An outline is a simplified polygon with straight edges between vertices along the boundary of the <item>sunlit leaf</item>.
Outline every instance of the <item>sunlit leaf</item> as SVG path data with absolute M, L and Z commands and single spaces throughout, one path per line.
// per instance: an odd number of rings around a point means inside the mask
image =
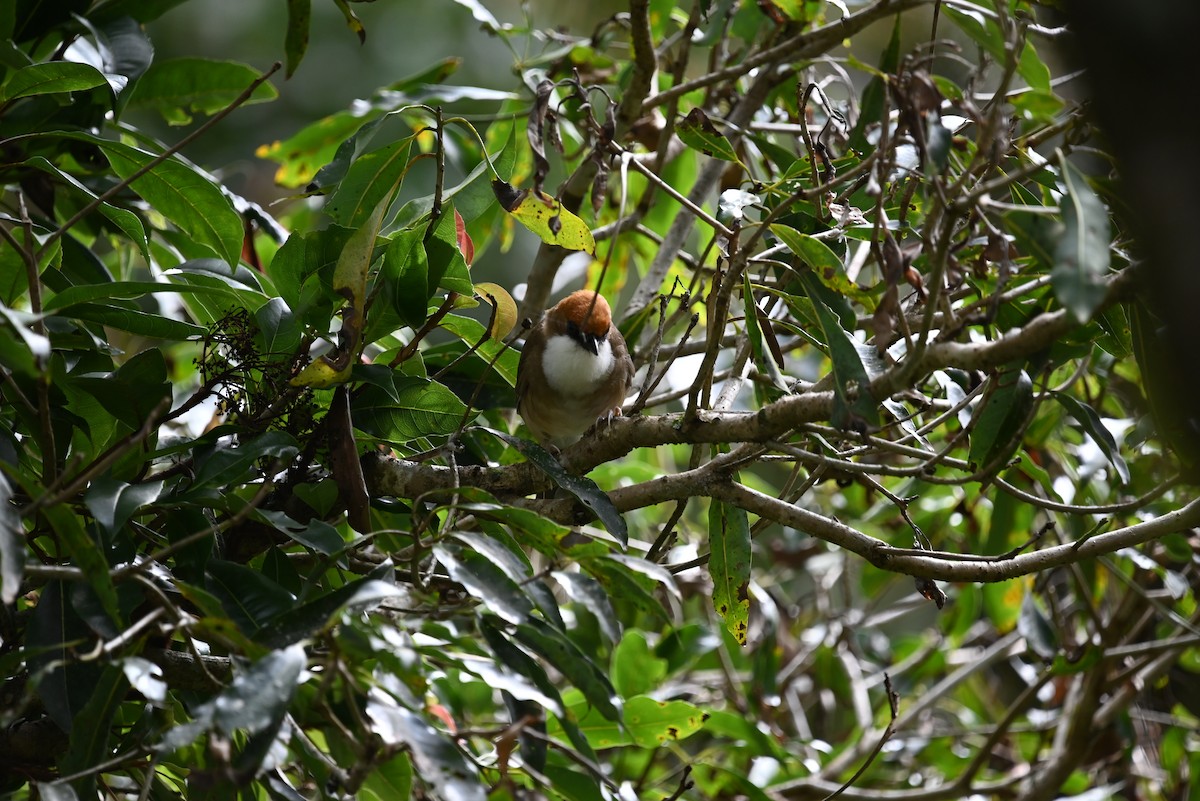
M 492 181 L 492 187 L 497 199 L 503 208 L 544 242 L 571 250 L 595 253 L 595 242 L 590 230 L 584 221 L 564 208 L 558 200 L 547 195 L 537 196 L 527 189 L 519 191 L 506 182 L 497 179 Z

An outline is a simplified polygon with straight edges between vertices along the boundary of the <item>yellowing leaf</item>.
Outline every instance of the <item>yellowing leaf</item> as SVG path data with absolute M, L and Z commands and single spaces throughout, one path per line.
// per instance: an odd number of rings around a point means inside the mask
M 325 388 L 345 382 L 352 372 L 348 363 L 343 369 L 339 369 L 325 356 L 320 356 L 304 368 L 288 382 L 293 386 L 317 388 Z
M 475 293 L 486 301 L 496 303 L 496 314 L 489 335 L 493 340 L 501 340 L 516 326 L 518 312 L 516 304 L 509 293 L 502 287 L 494 283 L 486 282 L 479 282 L 474 285 Z
M 560 246 L 567 249 L 595 253 L 595 242 L 590 230 L 582 219 L 562 207 L 558 200 L 546 194 L 535 195 L 528 190 L 516 190 L 511 184 L 496 178 L 492 183 L 493 190 L 502 207 L 527 228 L 538 235 L 543 242 Z

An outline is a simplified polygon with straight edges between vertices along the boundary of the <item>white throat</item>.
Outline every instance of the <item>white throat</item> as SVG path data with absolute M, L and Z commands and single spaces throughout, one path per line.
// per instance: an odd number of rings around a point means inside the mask
M 589 394 L 610 375 L 615 362 L 611 346 L 607 338 L 599 342 L 595 356 L 570 337 L 565 335 L 549 336 L 543 356 L 543 371 L 550 387 L 559 393 L 575 396 Z

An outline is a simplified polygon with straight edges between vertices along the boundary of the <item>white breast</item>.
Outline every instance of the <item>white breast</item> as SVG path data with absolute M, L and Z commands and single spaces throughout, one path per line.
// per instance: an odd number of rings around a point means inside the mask
M 543 357 L 543 371 L 551 388 L 562 394 L 579 396 L 592 393 L 601 382 L 608 377 L 615 365 L 611 346 L 607 339 L 599 343 L 597 356 L 592 354 L 568 336 L 558 335 L 548 339 Z

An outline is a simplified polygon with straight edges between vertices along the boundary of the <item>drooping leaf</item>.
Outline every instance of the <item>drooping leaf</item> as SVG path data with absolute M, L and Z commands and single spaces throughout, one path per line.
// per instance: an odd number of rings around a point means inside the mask
M 995 376 L 996 389 L 986 397 L 981 408 L 976 410 L 970 439 L 969 460 L 981 469 L 990 466 L 1003 467 L 1003 463 L 1020 445 L 1018 434 L 1033 404 L 1033 383 L 1021 364 L 1009 364 Z
M 293 608 L 296 600 L 292 594 L 257 570 L 237 563 L 214 559 L 207 564 L 207 588 L 221 603 L 229 618 L 239 625 L 246 635 L 252 636 L 273 619 Z
M 557 485 L 570 492 L 597 515 L 611 534 L 625 548 L 628 544 L 628 531 L 624 519 L 613 504 L 607 493 L 603 492 L 595 482 L 585 476 L 577 476 L 567 472 L 557 460 L 538 444 L 489 429 L 491 433 L 514 447 L 531 462 L 548 475 Z
M 1053 396 L 1084 429 L 1105 455 L 1115 470 L 1121 483 L 1128 484 L 1130 480 L 1129 469 L 1112 434 L 1104 424 L 1099 415 L 1092 406 L 1082 402 L 1071 396 L 1064 393 L 1054 392 Z
M 745 511 L 720 501 L 712 500 L 709 509 L 709 572 L 713 582 L 713 606 L 737 642 L 746 645 L 749 619 L 749 589 L 751 558 L 751 541 L 748 519 Z
M 286 66 L 285 73 L 285 78 L 291 78 L 303 59 L 308 47 L 311 22 L 311 0 L 287 0 L 288 18 L 285 39 Z
M 602 670 L 570 639 L 563 633 L 537 618 L 531 618 L 515 628 L 515 635 L 518 640 L 540 655 L 584 694 L 590 704 L 608 720 L 619 721 L 621 717 L 620 701 L 606 673 Z
M 366 576 L 300 606 L 285 610 L 270 621 L 255 638 L 272 647 L 290 645 L 315 634 L 334 624 L 340 614 L 348 610 L 367 610 L 375 607 L 384 601 L 402 595 L 401 590 L 393 583 L 391 562 L 386 562 Z
M 615 644 L 621 637 L 621 629 L 610 599 L 602 586 L 592 577 L 584 573 L 560 570 L 551 574 L 555 580 L 571 600 L 588 610 L 596 620 L 600 630 L 610 642 Z
M 283 649 L 272 651 L 252 665 L 248 671 L 235 677 L 234 682 L 212 702 L 212 725 L 229 736 L 240 730 L 252 734 L 267 730 L 278 729 L 294 694 L 307 660 L 303 645 L 292 645 Z
M 1110 261 L 1110 234 L 1108 214 L 1103 204 L 1090 187 L 1084 175 L 1067 160 L 1062 158 L 1062 175 L 1066 190 L 1062 200 L 1064 232 L 1058 246 L 1051 279 L 1055 294 L 1063 305 L 1082 323 L 1088 322 L 1103 300 L 1107 289 L 1106 277 Z
M 84 774 L 73 782 L 74 789 L 81 798 L 89 798 L 96 795 L 96 776 L 89 768 L 100 763 L 110 755 L 108 750 L 112 721 L 128 689 L 128 684 L 120 667 L 109 663 L 102 671 L 91 696 L 80 712 L 81 719 L 86 720 L 88 725 L 73 726 L 67 751 L 60 763 L 62 772 L 67 775 Z
M 1031 650 L 1044 660 L 1052 660 L 1059 651 L 1058 637 L 1050 621 L 1037 602 L 1033 592 L 1025 594 L 1017 621 L 1017 630 L 1022 636 Z
M 879 426 L 878 404 L 872 396 L 870 390 L 870 377 L 855 342 L 843 328 L 837 316 L 823 301 L 817 288 L 813 286 L 817 279 L 810 273 L 806 273 L 801 277 L 817 315 L 832 362 L 835 384 L 835 398 L 832 422 L 840 428 L 874 428 Z
M 108 561 L 98 542 L 85 530 L 79 517 L 68 506 L 53 506 L 42 510 L 64 547 L 65 554 L 71 562 L 82 570 L 89 585 L 98 599 L 105 613 L 115 625 L 120 626 L 123 619 Z

